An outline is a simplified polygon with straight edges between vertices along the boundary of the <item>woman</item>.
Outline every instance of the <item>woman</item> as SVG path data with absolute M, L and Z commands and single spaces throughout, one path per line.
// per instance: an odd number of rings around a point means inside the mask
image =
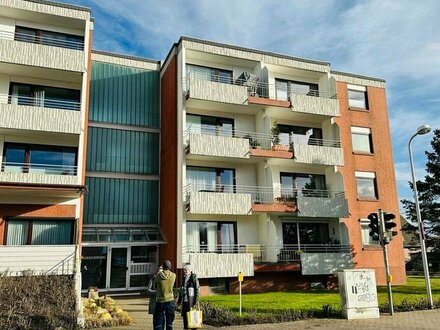
M 180 292 L 178 300 L 178 304 L 181 304 L 181 314 L 183 318 L 184 324 L 184 329 L 189 329 L 188 326 L 187 312 L 189 312 L 193 306 L 197 305 L 199 294 L 199 282 L 196 275 L 192 271 L 190 265 L 186 265 L 183 269 L 182 287 L 180 288 Z

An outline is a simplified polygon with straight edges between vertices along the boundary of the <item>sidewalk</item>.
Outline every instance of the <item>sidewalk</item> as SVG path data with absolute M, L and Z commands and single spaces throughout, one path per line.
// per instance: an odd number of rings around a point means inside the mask
M 382 314 L 379 319 L 352 320 L 336 319 L 313 319 L 291 322 L 280 324 L 262 324 L 225 327 L 219 328 L 226 330 L 241 330 L 239 329 L 260 330 L 299 329 L 309 329 L 330 330 L 334 329 L 349 330 L 355 329 L 360 330 L 367 329 L 397 329 L 401 330 L 418 329 L 435 330 L 440 329 L 440 309 L 435 310 L 431 310 L 397 313 L 393 316 Z M 134 321 L 131 326 L 112 328 L 112 330 L 147 330 L 152 329 L 152 316 L 148 314 L 148 299 L 143 297 L 130 297 L 128 298 L 116 297 L 114 301 L 131 315 Z M 178 330 L 183 329 L 183 322 L 180 313 L 176 313 L 176 317 L 173 328 Z M 203 329 L 218 329 L 215 327 L 204 325 Z

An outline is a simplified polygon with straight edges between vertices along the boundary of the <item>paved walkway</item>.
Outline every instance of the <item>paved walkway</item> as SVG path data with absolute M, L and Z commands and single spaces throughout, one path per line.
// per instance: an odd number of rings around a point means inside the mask
M 219 329 L 228 330 L 238 330 L 242 329 L 257 330 L 303 329 L 308 329 L 331 330 L 335 329 L 350 330 L 355 329 L 360 330 L 367 329 L 397 329 L 402 330 L 417 329 L 436 330 L 440 329 L 440 309 L 435 310 L 430 310 L 409 312 L 397 313 L 393 316 L 383 314 L 379 319 L 354 320 L 332 319 L 313 319 L 277 324 L 265 324 L 225 327 Z M 115 328 L 111 330 L 148 330 L 152 329 L 152 316 L 147 313 L 148 299 L 137 297 L 125 298 L 115 297 L 116 303 L 129 313 L 134 318 L 134 323 L 130 326 Z M 178 330 L 183 329 L 183 322 L 180 314 L 176 313 L 176 319 L 174 323 L 174 329 Z M 203 329 L 216 329 L 215 327 L 204 325 Z

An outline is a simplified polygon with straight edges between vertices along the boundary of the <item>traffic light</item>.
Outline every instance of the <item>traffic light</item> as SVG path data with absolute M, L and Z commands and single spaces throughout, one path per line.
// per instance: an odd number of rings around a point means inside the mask
M 383 216 L 384 220 L 385 233 L 384 238 L 384 243 L 387 244 L 392 240 L 393 236 L 395 236 L 399 233 L 396 231 L 391 230 L 397 225 L 394 221 L 396 217 L 394 214 L 385 212 Z
M 377 213 L 370 213 L 367 218 L 370 220 L 370 224 L 368 225 L 370 229 L 370 233 L 369 234 L 372 238 L 373 241 L 378 241 L 380 240 L 380 236 L 379 219 Z

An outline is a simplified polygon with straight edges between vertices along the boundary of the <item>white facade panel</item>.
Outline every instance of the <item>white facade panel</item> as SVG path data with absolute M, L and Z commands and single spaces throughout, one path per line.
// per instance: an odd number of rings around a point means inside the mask
M 190 213 L 195 214 L 215 214 L 238 215 L 248 215 L 252 214 L 252 205 L 251 194 L 230 193 L 210 192 L 190 192 Z
M 324 197 L 307 197 L 297 196 L 297 206 L 299 211 L 298 216 L 301 217 L 330 217 L 343 218 L 349 216 L 348 209 L 348 205 L 347 201 L 344 196 L 338 196 L 326 198 Z
M 294 144 L 294 155 L 296 162 L 308 164 L 316 164 L 329 165 L 340 166 L 344 165 L 343 154 L 342 149 L 333 147 L 319 146 L 300 144 Z
M 10 63 L 24 65 L 47 68 L 78 72 L 82 72 L 86 71 L 86 57 L 84 51 L 51 46 L 24 42 L 4 39 L 0 38 L 0 62 Z
M 55 132 L 77 134 L 81 134 L 81 112 L 79 111 L 56 109 L 43 108 L 30 106 L 9 104 L 0 104 L 0 127 L 4 128 L 36 131 Z
M 193 272 L 200 278 L 213 278 L 236 277 L 240 271 L 245 276 L 254 276 L 254 271 L 253 254 L 249 253 L 228 254 L 228 253 L 223 254 L 209 253 L 195 253 L 193 254 L 189 254 L 189 262 L 193 268 Z
M 243 105 L 247 104 L 248 94 L 247 87 L 209 81 L 197 79 L 193 77 L 190 77 L 188 83 L 189 97 L 196 99 L 226 103 L 234 104 Z
M 202 155 L 223 157 L 232 158 L 250 158 L 250 152 L 249 140 L 240 138 L 227 137 L 223 136 L 218 136 L 190 133 L 190 154 L 195 155 Z
M 80 179 L 78 176 L 70 175 L 59 175 L 40 173 L 29 173 L 7 172 L 0 172 L 0 182 L 28 183 L 37 184 L 49 184 L 72 185 L 80 185 Z
M 350 252 L 345 252 L 341 253 L 303 253 L 300 255 L 301 263 L 302 275 L 315 275 L 334 274 L 343 269 L 349 269 L 353 268 L 352 256 Z
M 301 94 L 290 93 L 290 99 L 292 107 L 292 111 L 297 112 L 328 116 L 340 116 L 339 106 L 339 102 L 337 98 L 330 98 L 310 96 Z
M 35 274 L 55 274 L 64 275 L 73 274 L 75 259 L 75 245 L 67 245 L 57 246 L 53 245 L 51 246 L 6 246 L 0 247 L 0 273 L 7 271 L 13 276 L 21 276 L 23 271 L 31 271 Z

